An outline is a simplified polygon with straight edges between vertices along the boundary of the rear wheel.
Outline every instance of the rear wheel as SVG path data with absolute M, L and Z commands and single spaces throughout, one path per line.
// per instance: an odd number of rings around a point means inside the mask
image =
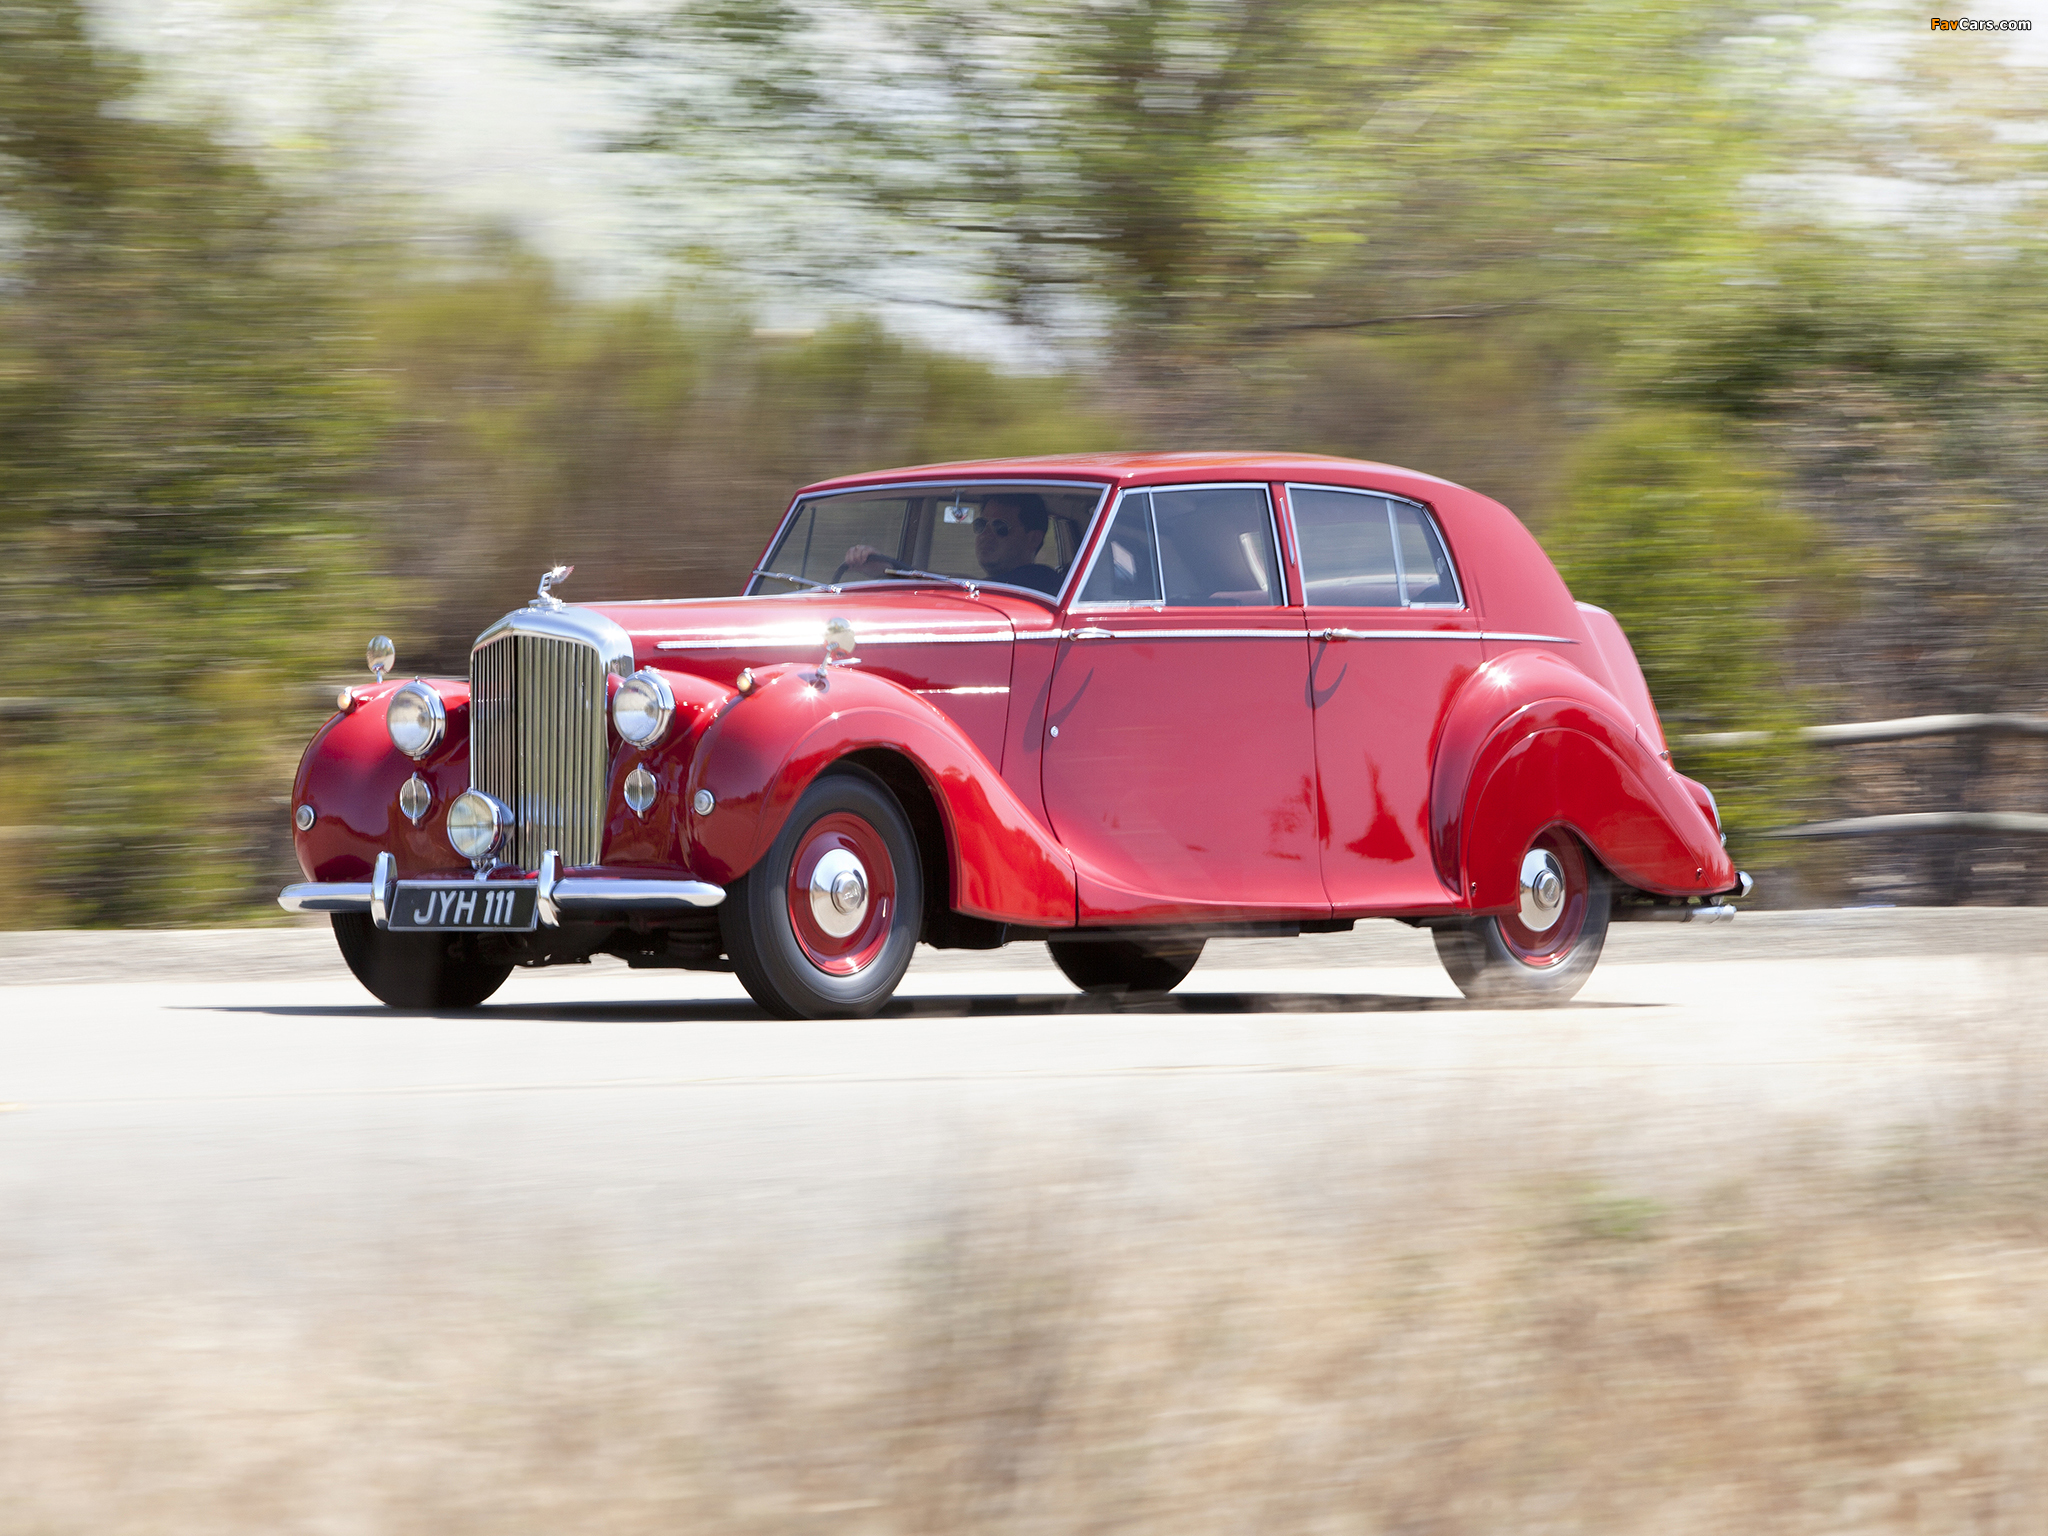
M 387 1007 L 411 1010 L 469 1009 L 478 1006 L 497 991 L 512 971 L 512 964 L 478 959 L 473 935 L 395 933 L 377 927 L 369 915 L 357 912 L 332 914 L 332 924 L 342 956 L 356 978 Z
M 1113 939 L 1050 938 L 1047 942 L 1052 958 L 1069 980 L 1086 992 L 1165 993 L 1180 984 L 1198 963 L 1206 942 L 1202 939 L 1121 937 Z
M 918 850 L 909 822 L 888 787 L 864 771 L 848 768 L 825 773 L 808 788 L 765 857 L 730 888 L 719 910 L 725 948 L 746 991 L 769 1013 L 786 1018 L 867 1017 L 885 1005 L 907 969 L 919 935 L 923 898 Z
M 1468 998 L 1509 1006 L 1559 1005 L 1578 993 L 1599 959 L 1609 921 L 1613 893 L 1609 876 L 1573 836 L 1559 827 L 1541 833 L 1525 854 L 1520 872 L 1518 906 L 1514 913 L 1437 927 L 1434 934 L 1438 955 L 1450 977 Z

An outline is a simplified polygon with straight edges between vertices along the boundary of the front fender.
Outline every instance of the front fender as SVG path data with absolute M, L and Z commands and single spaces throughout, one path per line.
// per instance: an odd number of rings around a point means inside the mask
M 305 876 L 314 881 L 353 881 L 367 878 L 379 852 L 392 851 L 403 875 L 467 867 L 446 840 L 444 820 L 449 802 L 469 786 L 469 685 L 466 679 L 424 678 L 440 694 L 447 717 L 443 738 L 425 759 L 416 762 L 392 745 L 385 723 L 385 705 L 401 681 L 351 690 L 355 703 L 332 717 L 309 742 L 293 781 L 292 806 L 311 805 L 316 817 L 310 830 L 294 830 L 294 851 Z M 420 825 L 414 826 L 398 807 L 398 790 L 417 771 L 433 789 L 433 803 Z
M 815 668 L 791 665 L 757 670 L 754 692 L 727 705 L 705 729 L 690 768 L 684 814 L 689 866 L 704 876 L 729 885 L 763 857 L 808 785 L 832 763 L 852 753 L 879 749 L 897 752 L 915 767 L 931 792 L 945 829 L 953 911 L 998 922 L 1065 927 L 1075 923 L 1076 903 L 1073 864 L 1065 851 L 1027 811 L 989 761 L 946 715 L 906 688 L 851 668 L 831 668 L 819 686 Z M 698 790 L 709 790 L 715 803 L 709 815 L 698 816 L 693 803 Z
M 1552 824 L 1568 825 L 1619 879 L 1642 890 L 1669 895 L 1702 895 L 1733 887 L 1736 877 L 1714 827 L 1681 778 L 1654 749 L 1623 704 L 1586 675 L 1541 652 L 1517 652 L 1481 667 L 1468 684 L 1445 731 L 1432 783 L 1432 839 L 1439 870 L 1479 910 L 1513 906 L 1521 857 L 1537 834 Z
M 692 764 L 713 721 L 742 698 L 734 688 L 696 674 L 654 667 L 668 685 L 675 700 L 675 715 L 662 740 L 649 750 L 618 743 L 612 751 L 608 770 L 604 862 L 608 865 L 660 871 L 692 869 L 686 828 Z M 656 780 L 655 800 L 645 818 L 630 811 L 625 798 L 625 781 L 637 767 L 645 767 Z

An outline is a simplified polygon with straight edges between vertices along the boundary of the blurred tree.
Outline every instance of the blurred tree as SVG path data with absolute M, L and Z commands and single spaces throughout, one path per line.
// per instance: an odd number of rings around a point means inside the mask
M 1915 260 L 1885 241 L 1807 229 L 1782 233 L 1773 260 L 1746 285 L 1684 307 L 1632 370 L 1644 395 L 1715 418 L 1725 439 L 1769 456 L 1787 499 L 1831 549 L 1831 596 L 1777 653 L 1782 675 L 1831 719 L 1869 719 L 1964 712 L 2048 712 L 2048 516 L 2038 491 L 2048 473 L 2048 376 L 2041 367 L 2043 285 L 2038 241 L 2022 238 L 1995 252 L 1923 229 L 1912 234 Z M 2039 809 L 2040 748 L 1966 738 L 1832 755 L 1833 791 L 1808 809 L 1821 816 L 1950 809 Z M 1857 880 L 1889 900 L 2027 899 L 2038 887 L 2043 852 L 2033 840 L 2011 844 L 1981 839 L 1859 845 Z
M 1730 834 L 1740 836 L 1790 819 L 1796 797 L 1812 790 L 1813 764 L 1789 739 L 1754 747 L 1702 749 L 1684 739 L 1702 733 L 1790 729 L 1805 720 L 1804 703 L 1792 688 L 1794 635 L 1812 597 L 1816 536 L 1812 523 L 1787 506 L 1777 475 L 1712 417 L 1665 412 L 1635 412 L 1580 442 L 1544 541 L 1577 597 L 1612 611 L 1633 641 L 1679 767 L 1715 787 Z M 1742 852 L 1754 862 L 1761 850 L 1752 844 Z
M 712 186 L 757 214 L 740 240 L 780 238 L 776 254 L 811 285 L 931 290 L 935 266 L 980 278 L 983 292 L 952 295 L 1050 329 L 1105 328 L 1123 352 L 1165 357 L 1268 342 L 1305 331 L 1468 317 L 1570 294 L 1612 307 L 1615 289 L 1695 255 L 1749 168 L 1757 109 L 1732 83 L 1715 46 L 1734 9 L 1579 0 L 1535 9 L 1480 0 L 1362 7 L 1333 0 L 1119 0 L 1079 7 L 1056 0 L 785 0 L 767 7 L 698 0 L 621 8 L 577 0 L 529 0 L 537 28 L 555 53 L 604 71 L 641 104 L 641 130 L 620 147 L 676 159 L 696 197 Z
M 8 907 L 6 922 L 201 922 L 243 909 L 279 862 L 289 825 L 285 795 L 293 745 L 319 716 L 306 708 L 305 662 L 326 631 L 314 593 L 350 562 L 337 504 L 376 422 L 318 256 L 295 235 L 293 209 L 203 129 L 150 120 L 135 109 L 136 70 L 94 44 L 79 0 L 6 0 L 0 7 L 0 567 L 10 591 L 0 650 L 15 695 L 0 722 L 0 827 L 35 899 Z
M 437 602 L 416 616 L 436 665 L 464 671 L 468 642 L 484 623 L 530 591 L 534 575 L 558 559 L 577 564 L 574 592 L 637 597 L 718 595 L 738 591 L 793 490 L 826 474 L 938 459 L 1112 446 L 1119 431 L 1114 414 L 1089 409 L 1088 389 L 1066 378 L 1015 377 L 893 338 L 872 320 L 853 316 L 812 333 L 756 336 L 741 310 L 713 294 L 608 302 L 578 298 L 529 252 L 501 243 L 474 248 L 457 275 L 407 274 L 377 295 L 368 315 L 391 387 L 395 424 L 375 478 L 380 498 L 409 515 L 391 520 L 384 547 L 393 568 L 408 571 Z

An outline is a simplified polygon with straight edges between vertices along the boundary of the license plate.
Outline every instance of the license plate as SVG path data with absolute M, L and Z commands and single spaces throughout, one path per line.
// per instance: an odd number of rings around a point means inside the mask
M 402 882 L 398 882 L 389 908 L 388 923 L 390 931 L 530 931 L 536 927 L 537 891 L 533 883 L 460 881 L 438 882 Z

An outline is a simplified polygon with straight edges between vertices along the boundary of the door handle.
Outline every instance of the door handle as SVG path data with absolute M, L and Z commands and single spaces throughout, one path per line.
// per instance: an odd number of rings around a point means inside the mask
M 1068 631 L 1068 638 L 1075 640 L 1098 639 L 1112 638 L 1112 632 L 1106 629 L 1089 626 Z
M 1316 632 L 1314 638 L 1327 642 L 1334 641 L 1350 640 L 1358 637 L 1356 632 L 1345 628 L 1327 628 Z

